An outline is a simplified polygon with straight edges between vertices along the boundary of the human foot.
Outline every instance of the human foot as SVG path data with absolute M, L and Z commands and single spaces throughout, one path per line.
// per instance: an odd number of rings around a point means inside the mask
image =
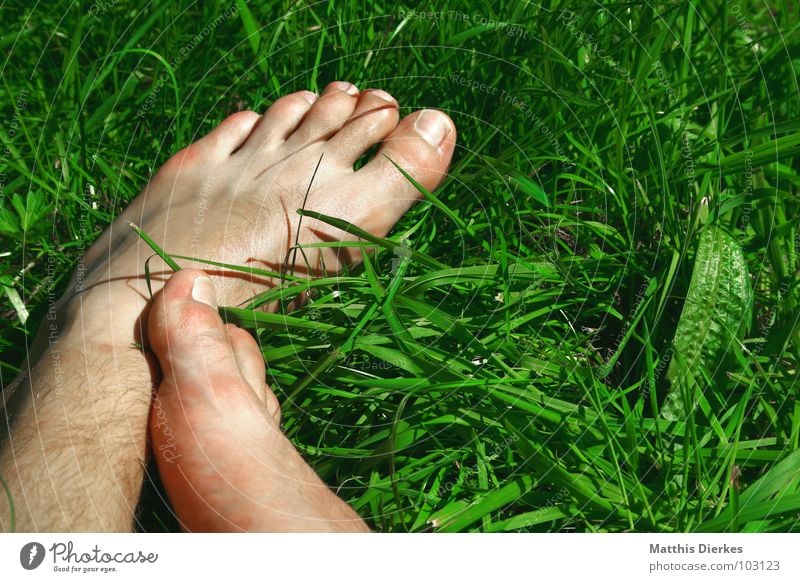
M 288 249 L 295 243 L 301 218 L 296 211 L 301 207 L 347 220 L 376 235 L 385 235 L 420 194 L 389 161 L 397 162 L 429 190 L 435 188 L 443 178 L 453 152 L 457 132 L 446 114 L 432 110 L 417 111 L 399 122 L 397 101 L 380 89 L 360 92 L 350 83 L 337 82 L 328 85 L 320 97 L 304 90 L 278 99 L 263 116 L 247 111 L 230 116 L 208 135 L 171 157 L 140 195 L 86 255 L 86 289 L 123 289 L 131 314 L 144 307 L 147 297 L 143 264 L 153 251 L 127 226 L 132 221 L 170 253 L 275 271 L 284 269 Z M 207 265 L 195 264 L 213 275 L 223 305 L 237 305 L 276 281 L 211 269 Z M 342 263 L 358 259 L 358 253 L 328 249 L 323 253 L 311 250 L 290 257 L 296 273 L 338 271 Z M 299 244 L 355 238 L 324 223 L 304 217 L 299 235 Z M 383 144 L 372 160 L 356 172 L 354 162 L 381 140 Z M 151 262 L 151 274 L 157 289 L 170 270 Z
M 163 380 L 157 392 L 150 418 L 151 441 L 163 483 L 183 527 L 191 531 L 367 531 L 366 525 L 351 508 L 329 490 L 280 431 L 278 402 L 265 383 L 264 362 L 255 340 L 246 332 L 230 324 L 225 325 L 218 314 L 216 293 L 210 279 L 203 272 L 189 269 L 181 271 L 172 276 L 155 301 L 149 315 L 148 335 L 163 372 Z
M 386 158 L 391 158 L 430 190 L 440 183 L 453 152 L 456 134 L 450 119 L 436 111 L 415 112 L 399 122 L 396 103 L 379 91 L 356 92 L 350 84 L 331 84 L 319 99 L 304 91 L 280 99 L 262 116 L 249 112 L 234 113 L 207 136 L 172 157 L 131 205 L 90 249 L 62 301 L 50 313 L 31 352 L 30 376 L 22 376 L 4 391 L 5 404 L 14 399 L 12 437 L 0 451 L 0 471 L 17 501 L 17 529 L 115 531 L 129 529 L 142 482 L 147 416 L 150 409 L 151 372 L 141 352 L 131 348 L 143 339 L 136 333 L 149 296 L 144 279 L 144 262 L 153 252 L 129 229 L 128 220 L 141 226 L 157 243 L 171 253 L 279 270 L 296 235 L 300 209 L 316 163 L 324 156 L 305 208 L 342 218 L 380 235 L 387 231 L 419 194 Z M 215 278 L 221 304 L 237 304 L 273 282 L 217 274 Z M 312 220 L 303 219 L 300 244 L 328 237 L 339 240 L 344 234 Z M 354 160 L 383 138 L 380 154 L 358 171 L 351 170 Z M 153 290 L 157 291 L 167 271 L 152 262 Z M 8 527 L 9 508 L 0 503 L 0 530 Z M 323 257 L 329 271 L 338 267 L 339 256 Z M 310 253 L 312 268 L 320 263 Z

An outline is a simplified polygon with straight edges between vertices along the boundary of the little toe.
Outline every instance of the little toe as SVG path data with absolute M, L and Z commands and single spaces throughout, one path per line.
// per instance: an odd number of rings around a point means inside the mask
M 287 140 L 288 145 L 295 151 L 311 143 L 326 139 L 340 130 L 351 116 L 355 109 L 359 92 L 357 88 L 350 83 L 337 81 L 329 84 L 307 113 L 303 121 L 297 129 Z
M 286 138 L 297 128 L 312 105 L 317 99 L 317 95 L 309 91 L 300 91 L 278 98 L 265 112 L 247 140 L 244 150 L 251 154 L 256 150 L 270 150 L 283 143 Z
M 365 90 L 358 100 L 354 113 L 343 128 L 330 139 L 327 148 L 333 152 L 336 158 L 346 165 L 351 165 L 371 147 L 385 138 L 397 127 L 399 116 L 397 101 L 387 91 L 377 90 Z
M 226 155 L 230 155 L 244 144 L 253 131 L 261 116 L 254 112 L 249 110 L 235 113 L 229 116 L 210 132 L 194 145 L 208 145 L 218 150 Z

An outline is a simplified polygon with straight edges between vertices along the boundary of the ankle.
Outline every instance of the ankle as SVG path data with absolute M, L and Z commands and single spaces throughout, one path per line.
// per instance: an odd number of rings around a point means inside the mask
M 49 310 L 37 337 L 37 342 L 41 342 L 43 337 L 47 339 L 47 344 L 51 345 L 55 342 L 67 345 L 81 346 L 84 351 L 114 347 L 125 348 L 143 344 L 143 327 L 149 300 L 120 281 L 89 288 L 78 293 L 68 293 Z

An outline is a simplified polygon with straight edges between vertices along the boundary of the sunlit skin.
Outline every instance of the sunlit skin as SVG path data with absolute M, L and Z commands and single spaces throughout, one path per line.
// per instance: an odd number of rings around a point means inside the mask
M 345 239 L 347 234 L 306 216 L 299 227 L 298 207 L 345 219 L 376 235 L 385 235 L 420 194 L 395 166 L 396 162 L 428 190 L 437 187 L 446 173 L 456 142 L 456 128 L 444 113 L 433 110 L 416 111 L 401 119 L 397 102 L 383 90 L 360 90 L 346 82 L 328 85 L 320 96 L 304 90 L 278 99 L 262 116 L 249 110 L 233 114 L 207 135 L 170 158 L 135 200 L 88 251 L 67 292 L 41 330 L 26 373 L 11 388 L 12 430 L 0 453 L 0 468 L 15 502 L 17 531 L 131 531 L 150 443 L 168 494 L 184 529 L 194 531 L 367 531 L 360 517 L 324 485 L 281 432 L 279 403 L 266 384 L 263 357 L 254 339 L 245 331 L 222 323 L 215 306 L 238 304 L 276 284 L 276 280 L 229 272 L 186 259 L 175 276 L 165 264 L 150 260 L 153 300 L 146 286 L 144 263 L 154 253 L 128 224 L 133 222 L 170 253 L 280 272 L 291 267 L 298 276 L 334 271 L 357 257 L 345 252 L 309 250 L 292 267 L 285 263 L 291 245 Z M 371 146 L 383 142 L 377 154 L 356 172 L 352 166 Z M 0 500 L 0 529 L 11 530 L 10 506 Z

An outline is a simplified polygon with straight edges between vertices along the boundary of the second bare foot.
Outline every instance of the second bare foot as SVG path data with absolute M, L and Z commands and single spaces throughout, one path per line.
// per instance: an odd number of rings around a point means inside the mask
M 255 340 L 246 332 L 230 324 L 225 325 L 218 314 L 216 294 L 211 281 L 203 272 L 189 269 L 180 271 L 171 277 L 155 302 L 149 316 L 148 334 L 164 375 L 156 396 L 150 418 L 151 439 L 161 478 L 183 528 L 190 531 L 335 531 L 350 532 L 367 531 L 366 525 L 353 510 L 325 486 L 280 430 L 278 401 L 265 383 L 264 361 Z

